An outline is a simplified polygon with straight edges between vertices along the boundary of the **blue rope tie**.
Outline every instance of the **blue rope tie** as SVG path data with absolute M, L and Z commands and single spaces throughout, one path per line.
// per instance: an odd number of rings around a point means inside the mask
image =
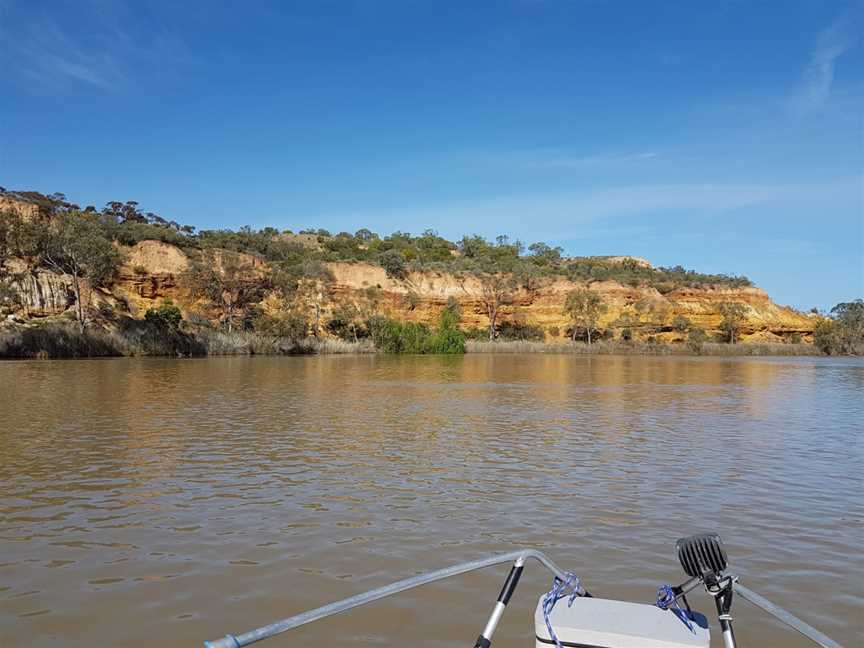
M 556 576 L 553 580 L 553 584 L 551 590 L 543 596 L 542 607 L 544 619 L 550 638 L 555 644 L 557 648 L 563 648 L 553 628 L 549 618 L 558 600 L 567 596 L 568 589 L 570 591 L 568 603 L 568 607 L 571 607 L 576 597 L 581 595 L 582 589 L 579 578 L 574 574 L 570 572 L 566 572 L 564 581 Z
M 695 634 L 695 630 L 691 621 L 689 614 L 681 608 L 673 591 L 672 586 L 668 584 L 664 584 L 659 587 L 657 597 L 656 606 L 663 610 L 670 610 L 683 621 L 689 630 Z

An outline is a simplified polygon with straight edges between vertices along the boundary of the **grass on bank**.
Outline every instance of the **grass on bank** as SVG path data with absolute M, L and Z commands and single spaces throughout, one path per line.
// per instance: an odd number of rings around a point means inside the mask
M 665 356 L 670 355 L 739 356 L 821 356 L 820 351 L 811 345 L 803 344 L 758 343 L 746 344 L 704 343 L 700 345 L 680 344 L 653 344 L 636 342 L 600 341 L 590 345 L 580 342 L 548 343 L 532 341 L 489 341 L 469 340 L 466 344 L 466 353 L 532 353 L 594 355 L 616 355 L 620 354 Z
M 244 331 L 229 333 L 204 329 L 196 332 L 155 330 L 145 322 L 132 320 L 133 324 L 119 327 L 115 332 L 91 327 L 82 332 L 74 323 L 66 321 L 54 321 L 35 326 L 7 328 L 0 331 L 0 358 L 19 359 L 42 359 L 141 356 L 186 357 L 214 355 L 271 355 L 375 353 L 377 349 L 370 340 L 361 340 L 355 343 L 342 340 L 309 338 L 299 341 Z
M 395 326 L 380 334 L 388 336 L 388 340 L 379 340 L 379 347 L 370 336 L 354 341 L 331 338 L 316 339 L 311 337 L 300 341 L 243 331 L 230 333 L 203 329 L 194 335 L 183 332 L 164 338 L 143 327 L 114 331 L 91 328 L 82 333 L 73 322 L 50 322 L 39 326 L 8 328 L 0 331 L 0 358 L 72 358 L 138 356 L 190 357 L 195 356 L 329 354 L 416 353 L 436 353 L 434 344 L 441 344 L 441 337 L 434 337 L 428 328 Z M 590 345 L 579 342 L 547 343 L 532 341 L 490 341 L 468 340 L 463 347 L 466 353 L 529 353 L 585 355 L 736 356 L 822 356 L 819 348 L 804 344 L 739 344 L 705 343 L 699 346 L 684 344 L 655 344 L 614 341 L 600 341 Z

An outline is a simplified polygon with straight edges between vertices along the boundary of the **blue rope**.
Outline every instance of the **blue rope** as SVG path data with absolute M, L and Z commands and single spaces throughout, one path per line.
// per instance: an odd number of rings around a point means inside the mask
M 579 578 L 574 574 L 570 572 L 565 572 L 565 579 L 563 580 L 557 577 L 554 578 L 552 587 L 550 591 L 544 595 L 542 602 L 542 607 L 544 619 L 550 638 L 555 644 L 557 648 L 563 648 L 553 628 L 549 618 L 558 600 L 567 596 L 567 591 L 570 590 L 568 603 L 568 607 L 571 607 L 576 597 L 581 595 L 582 589 Z
M 672 585 L 667 584 L 659 586 L 657 597 L 656 606 L 663 610 L 670 610 L 683 621 L 689 630 L 695 634 L 695 630 L 691 622 L 689 614 L 679 606 L 678 600 L 673 591 Z

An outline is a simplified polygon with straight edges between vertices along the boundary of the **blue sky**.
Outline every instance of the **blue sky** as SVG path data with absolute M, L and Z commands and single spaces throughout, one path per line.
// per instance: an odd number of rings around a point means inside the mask
M 83 205 L 136 198 L 146 210 L 203 228 L 240 226 L 419 232 L 430 227 L 451 238 L 470 233 L 558 243 L 570 254 L 634 254 L 663 265 L 680 264 L 703 271 L 747 274 L 781 303 L 823 308 L 864 294 L 862 185 L 864 89 L 864 1 L 817 0 L 680 2 L 515 0 L 495 2 L 336 1 L 228 3 L 0 0 L 0 186 L 63 193 Z

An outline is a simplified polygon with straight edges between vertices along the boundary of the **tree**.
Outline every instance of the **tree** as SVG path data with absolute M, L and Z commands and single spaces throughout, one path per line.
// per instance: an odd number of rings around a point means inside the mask
M 404 303 L 406 308 L 410 311 L 414 311 L 421 302 L 421 298 L 415 291 L 411 290 L 405 294 L 404 299 Z
M 539 267 L 531 263 L 521 262 L 514 268 L 513 275 L 514 281 L 523 289 L 528 292 L 534 292 L 541 286 L 541 271 Z
M 544 266 L 553 266 L 558 265 L 561 261 L 563 250 L 561 247 L 552 247 L 545 243 L 539 242 L 530 245 L 528 249 L 531 254 L 532 259 L 537 265 Z
M 858 299 L 851 302 L 840 303 L 833 307 L 830 312 L 851 342 L 859 342 L 864 339 L 864 300 Z
M 688 336 L 688 343 L 694 351 L 700 352 L 704 343 L 707 341 L 708 337 L 705 331 L 698 327 L 693 327 L 689 329 Z
M 407 267 L 404 254 L 400 251 L 391 249 L 384 252 L 378 257 L 378 262 L 385 271 L 388 277 L 398 280 L 403 280 L 407 275 Z
M 358 322 L 361 316 L 360 310 L 355 303 L 347 299 L 337 302 L 332 312 L 330 320 L 327 324 L 327 328 L 330 332 L 344 340 L 352 340 L 356 343 L 362 335 L 365 335 L 366 331 L 361 329 Z M 373 321 L 379 319 L 372 317 Z
M 598 294 L 586 289 L 576 289 L 568 292 L 564 306 L 564 314 L 568 315 L 573 323 L 572 330 L 572 340 L 576 340 L 578 328 L 584 329 L 587 334 L 588 345 L 591 345 L 591 333 L 596 327 L 600 315 L 605 312 L 606 308 Z
M 112 279 L 120 262 L 120 254 L 110 241 L 102 234 L 102 230 L 90 215 L 75 211 L 57 213 L 48 227 L 42 240 L 38 242 L 39 260 L 42 265 L 62 274 L 71 275 L 71 286 L 76 300 L 76 316 L 82 334 L 87 327 L 94 286 L 103 285 Z
M 311 327 L 313 336 L 317 339 L 320 334 L 320 326 L 323 309 L 329 299 L 329 286 L 334 280 L 333 274 L 322 262 L 308 261 L 302 265 L 302 277 L 298 286 L 298 298 L 303 305 L 312 309 L 312 316 Z
M 2 272 L 4 264 L 8 257 L 12 255 L 11 250 L 10 232 L 11 228 L 11 222 L 16 218 L 12 214 L 0 213 L 0 272 Z
M 356 232 L 354 236 L 357 240 L 362 242 L 364 244 L 369 244 L 374 240 L 378 239 L 378 235 L 372 232 L 366 228 L 362 228 Z
M 194 262 L 188 276 L 189 284 L 193 292 L 202 296 L 212 304 L 222 309 L 224 313 L 223 319 L 230 334 L 233 330 L 234 323 L 238 315 L 245 315 L 248 308 L 262 299 L 267 286 L 264 280 L 250 272 L 243 265 L 238 254 L 224 251 L 217 255 L 212 249 L 203 253 L 199 259 Z
M 0 213 L 0 267 L 10 257 L 34 258 L 38 263 L 49 233 L 46 224 L 40 220 L 22 218 L 21 216 L 12 212 Z
M 864 353 L 864 300 L 859 299 L 851 302 L 840 303 L 830 310 L 831 318 L 820 318 L 814 328 L 814 344 L 825 354 L 859 354 Z
M 722 302 L 719 307 L 720 312 L 723 317 L 720 324 L 720 328 L 726 337 L 728 343 L 735 344 L 739 335 L 741 326 L 743 324 L 746 311 L 745 305 L 738 302 Z
M 20 304 L 20 296 L 18 292 L 12 284 L 12 282 L 4 279 L 0 279 L 0 310 L 4 309 L 10 309 L 14 311 Z
M 512 303 L 515 297 L 516 285 L 512 276 L 503 274 L 486 272 L 478 275 L 481 288 L 481 300 L 489 320 L 489 341 L 495 340 L 497 331 L 497 322 L 502 306 Z
M 835 351 L 837 346 L 836 339 L 836 330 L 837 326 L 835 321 L 829 318 L 821 317 L 814 326 L 814 344 L 823 354 L 830 355 Z
M 332 273 L 323 262 L 315 260 L 308 260 L 297 263 L 284 263 L 277 267 L 271 278 L 273 286 L 280 294 L 284 305 L 287 310 L 303 310 L 311 308 L 312 312 L 311 322 L 306 323 L 311 327 L 313 335 L 318 339 L 320 332 L 320 325 L 323 309 L 328 300 L 328 287 L 334 280 Z

